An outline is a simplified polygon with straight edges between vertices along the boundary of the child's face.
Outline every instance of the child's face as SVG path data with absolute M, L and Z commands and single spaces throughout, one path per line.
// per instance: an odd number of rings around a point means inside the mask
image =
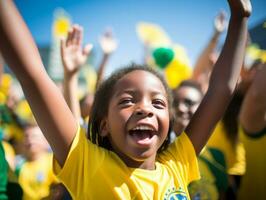
M 196 89 L 192 87 L 186 86 L 181 86 L 177 91 L 175 95 L 178 100 L 178 104 L 174 106 L 174 107 L 176 114 L 176 120 L 174 126 L 174 131 L 179 134 L 180 130 L 175 130 L 180 128 L 176 128 L 178 127 L 182 127 L 182 129 L 186 127 L 188 124 L 193 115 L 197 109 L 201 101 L 202 97 L 201 93 Z
M 26 128 L 25 133 L 25 138 L 24 143 L 26 150 L 29 155 L 29 156 L 34 154 L 35 155 L 42 153 L 48 150 L 49 146 L 48 142 L 47 141 L 44 137 L 39 127 L 37 126 L 34 126 Z
M 164 141 L 167 136 L 169 127 L 169 111 L 167 95 L 164 86 L 158 78 L 149 72 L 140 70 L 136 70 L 127 74 L 119 80 L 114 87 L 114 92 L 109 104 L 107 118 L 102 121 L 102 134 L 108 136 L 113 149 L 126 164 L 131 167 L 138 167 L 140 163 L 147 162 L 154 166 L 154 162 L 157 151 Z

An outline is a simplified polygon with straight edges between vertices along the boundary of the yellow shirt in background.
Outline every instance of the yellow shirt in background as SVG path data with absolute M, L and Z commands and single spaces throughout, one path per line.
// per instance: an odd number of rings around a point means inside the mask
M 184 133 L 172 144 L 163 153 L 159 154 L 156 163 L 156 170 L 151 170 L 137 169 L 127 167 L 123 161 L 114 153 L 91 143 L 85 136 L 81 129 L 79 129 L 72 144 L 69 154 L 62 169 L 54 159 L 54 169 L 59 178 L 69 190 L 73 199 L 124 199 L 190 199 L 187 188 L 188 183 L 199 178 L 199 174 L 197 160 L 193 146 L 186 134 Z
M 194 181 L 188 186 L 191 199 L 195 199 L 214 200 L 219 198 L 219 193 L 218 188 L 216 184 L 216 178 L 213 173 L 210 169 L 210 167 L 204 160 L 200 159 L 198 159 L 199 166 L 201 178 L 200 180 Z
M 50 192 L 50 188 L 51 184 L 56 182 L 56 178 L 52 170 L 52 154 L 50 153 L 44 153 L 38 160 L 30 162 L 30 161 L 25 162 L 22 166 L 19 173 L 19 183 L 21 186 L 23 190 L 23 200 L 38 200 L 48 196 Z
M 245 150 L 243 144 L 239 141 L 235 147 L 233 147 L 233 146 L 227 137 L 222 122 L 219 122 L 216 127 L 214 131 L 207 144 L 208 147 L 214 148 L 220 150 L 224 155 L 226 162 L 227 169 L 227 173 L 231 175 L 243 175 L 245 172 L 246 165 L 245 156 Z
M 257 200 L 262 200 L 266 199 L 266 130 L 264 134 L 264 135 L 261 136 L 257 138 L 253 138 L 248 136 L 242 131 L 241 135 L 240 135 L 246 150 L 246 174 L 242 177 L 240 186 L 238 199 L 241 200 L 248 200 L 252 199 Z
M 10 166 L 13 171 L 15 167 L 15 151 L 11 144 L 7 143 L 9 142 L 3 141 L 2 140 L 3 149 L 4 147 L 5 157 L 9 165 L 9 168 Z

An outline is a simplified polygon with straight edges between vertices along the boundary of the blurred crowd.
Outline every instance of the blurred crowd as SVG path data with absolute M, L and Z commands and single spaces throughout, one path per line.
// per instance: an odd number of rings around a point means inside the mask
M 266 199 L 266 155 L 265 151 L 266 141 L 266 64 L 264 59 L 253 59 L 248 62 L 244 62 L 235 93 L 224 115 L 215 128 L 211 137 L 198 158 L 201 179 L 193 182 L 188 186 L 191 199 Z M 52 168 L 52 151 L 36 122 L 28 104 L 24 97 L 18 94 L 17 82 L 13 76 L 5 71 L 4 60 L 0 57 L 0 137 L 1 141 L 0 150 L 0 199 L 72 199 L 67 190 L 54 175 Z M 171 142 L 183 132 L 202 100 L 208 88 L 210 74 L 220 52 L 217 48 L 221 34 L 226 30 L 227 22 L 225 14 L 221 11 L 214 20 L 213 32 L 198 58 L 194 66 L 189 66 L 184 50 L 179 46 L 170 45 L 163 46 L 155 45 L 156 41 L 149 39 L 149 35 L 145 34 L 145 30 L 140 28 L 139 32 L 143 45 L 144 61 L 145 66 L 154 68 L 164 75 L 172 91 L 175 117 L 171 134 Z M 66 37 L 61 39 L 60 44 L 61 59 L 64 71 L 62 83 L 57 83 L 69 107 L 81 125 L 86 131 L 94 96 L 94 92 L 103 81 L 107 63 L 118 47 L 118 43 L 111 29 L 106 30 L 99 40 L 102 58 L 97 68 L 97 79 L 93 85 L 94 90 L 89 92 L 83 91 L 80 97 L 79 78 L 80 70 L 86 63 L 94 46 L 90 44 L 82 45 L 83 31 L 82 26 L 74 24 L 69 31 Z M 253 42 L 249 40 L 245 42 L 247 47 Z

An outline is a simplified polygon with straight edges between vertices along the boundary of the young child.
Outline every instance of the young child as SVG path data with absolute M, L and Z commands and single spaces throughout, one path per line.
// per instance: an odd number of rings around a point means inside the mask
M 50 190 L 51 185 L 58 183 L 53 173 L 52 168 L 52 154 L 48 152 L 49 146 L 42 133 L 38 126 L 35 124 L 27 124 L 24 129 L 25 136 L 23 144 L 24 144 L 26 160 L 19 168 L 17 171 L 18 175 L 18 179 L 21 186 L 23 190 L 23 199 L 41 199 L 49 196 Z
M 45 71 L 35 44 L 25 24 L 11 1 L 0 0 L 0 47 L 4 58 L 19 80 L 37 121 L 44 134 L 51 146 L 56 160 L 54 164 L 55 172 L 68 189 L 74 199 L 189 199 L 187 188 L 188 182 L 199 178 L 196 157 L 207 141 L 215 125 L 222 115 L 233 93 L 240 71 L 243 60 L 244 50 L 247 32 L 247 20 L 251 10 L 250 1 L 229 0 L 232 15 L 224 48 L 213 70 L 208 91 L 185 131 L 174 143 L 167 147 L 164 144 L 170 130 L 171 108 L 171 101 L 166 84 L 156 73 L 147 68 L 134 67 L 122 70 L 115 74 L 100 86 L 96 94 L 89 125 L 90 135 L 90 140 L 86 139 L 59 91 Z

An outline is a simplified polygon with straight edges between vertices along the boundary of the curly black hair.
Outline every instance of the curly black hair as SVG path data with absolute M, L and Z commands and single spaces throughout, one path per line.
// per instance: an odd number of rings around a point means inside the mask
M 161 74 L 155 70 L 149 67 L 132 63 L 128 66 L 120 69 L 114 72 L 108 79 L 101 83 L 98 88 L 96 92 L 89 119 L 88 127 L 88 131 L 87 135 L 90 141 L 99 146 L 112 151 L 112 147 L 108 137 L 101 137 L 99 133 L 100 133 L 100 125 L 102 120 L 108 113 L 108 109 L 111 97 L 114 93 L 114 87 L 118 80 L 120 80 L 124 76 L 129 73 L 136 70 L 142 70 L 150 73 L 157 77 L 162 83 L 166 91 L 167 95 L 170 117 L 168 135 L 166 139 L 158 151 L 159 152 L 167 148 L 170 142 L 170 133 L 172 128 L 172 124 L 174 119 L 174 113 L 172 107 L 172 98 L 171 91 L 168 86 L 165 80 Z

